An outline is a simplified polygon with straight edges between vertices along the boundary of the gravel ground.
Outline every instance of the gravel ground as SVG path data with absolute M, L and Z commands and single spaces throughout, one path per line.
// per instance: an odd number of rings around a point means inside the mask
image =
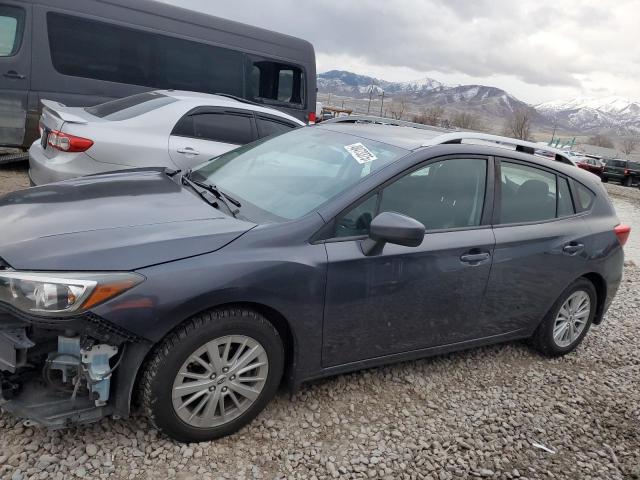
M 29 180 L 27 174 L 28 167 L 26 163 L 19 163 L 0 166 L 0 195 L 16 190 L 29 187 Z
M 640 335 L 640 269 L 630 264 L 625 267 L 625 281 L 602 326 L 593 328 L 577 351 L 561 359 L 545 359 L 520 342 L 479 349 L 335 377 L 304 386 L 292 399 L 283 391 L 253 423 L 232 437 L 196 445 L 180 445 L 161 436 L 139 416 L 126 421 L 107 419 L 92 426 L 54 431 L 26 427 L 7 414 L 0 414 L 0 479 L 90 478 L 139 479 L 280 478 L 387 478 L 391 479 L 514 478 L 621 479 L 640 478 L 640 361 L 637 354 Z M 0 193 L 17 185 L 25 185 L 24 171 L 0 169 Z
M 624 187 L 618 184 L 609 182 L 603 184 L 611 197 L 615 198 L 616 197 L 626 198 L 627 199 L 640 201 L 640 188 L 632 187 Z

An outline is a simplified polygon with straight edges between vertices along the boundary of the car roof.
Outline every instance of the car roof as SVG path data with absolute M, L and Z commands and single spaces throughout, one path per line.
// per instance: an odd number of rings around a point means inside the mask
M 294 122 L 301 126 L 306 124 L 298 119 L 279 110 L 252 102 L 234 98 L 230 96 L 197 92 L 178 90 L 156 90 L 157 93 L 174 98 L 180 101 L 193 103 L 196 106 L 202 103 L 214 106 L 218 106 L 232 108 L 238 108 L 268 114 L 275 115 Z
M 444 144 L 465 144 L 495 146 L 513 151 L 522 151 L 536 158 L 546 158 L 534 152 L 543 151 L 555 155 L 555 160 L 574 166 L 574 162 L 563 152 L 552 147 L 507 137 L 476 132 L 458 131 L 452 131 L 439 128 L 413 124 L 409 122 L 393 121 L 384 124 L 371 122 L 362 123 L 358 121 L 332 122 L 320 123 L 321 128 L 337 131 L 388 144 L 410 150 Z
M 370 123 L 321 123 L 313 127 L 326 130 L 344 133 L 358 137 L 387 144 L 408 150 L 414 150 L 419 148 L 434 138 L 442 135 L 442 130 L 417 128 L 393 125 L 385 125 Z

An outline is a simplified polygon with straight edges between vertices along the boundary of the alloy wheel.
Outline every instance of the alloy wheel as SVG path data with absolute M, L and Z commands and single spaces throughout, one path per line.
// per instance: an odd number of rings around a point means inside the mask
M 570 295 L 561 306 L 554 322 L 553 335 L 554 341 L 558 347 L 565 348 L 571 345 L 579 338 L 588 322 L 591 309 L 591 301 L 589 295 L 584 290 L 578 290 Z
M 209 341 L 190 355 L 180 368 L 173 383 L 172 392 L 172 401 L 174 409 L 180 419 L 191 426 L 205 428 L 223 425 L 237 418 L 253 405 L 264 387 L 269 371 L 268 357 L 263 346 L 253 338 L 242 335 L 229 335 Z

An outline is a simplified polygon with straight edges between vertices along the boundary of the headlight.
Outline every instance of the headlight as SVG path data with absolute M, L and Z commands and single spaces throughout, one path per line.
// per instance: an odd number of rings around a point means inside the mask
M 21 311 L 38 315 L 59 316 L 72 315 L 85 311 L 126 291 L 143 281 L 144 277 L 138 274 L 130 273 L 82 273 L 76 274 L 20 272 L 2 270 L 0 274 L 0 301 L 11 305 Z

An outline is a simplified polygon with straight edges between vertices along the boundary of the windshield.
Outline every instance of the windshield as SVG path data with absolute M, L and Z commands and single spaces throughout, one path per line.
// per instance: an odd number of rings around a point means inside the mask
M 350 187 L 365 177 L 408 153 L 408 151 L 394 146 L 317 127 L 308 127 L 295 130 L 267 140 L 245 146 L 223 155 L 195 169 L 193 173 L 193 178 L 216 186 L 242 203 L 241 213 L 255 220 L 267 220 L 278 221 L 296 219 L 316 209 L 321 205 Z

